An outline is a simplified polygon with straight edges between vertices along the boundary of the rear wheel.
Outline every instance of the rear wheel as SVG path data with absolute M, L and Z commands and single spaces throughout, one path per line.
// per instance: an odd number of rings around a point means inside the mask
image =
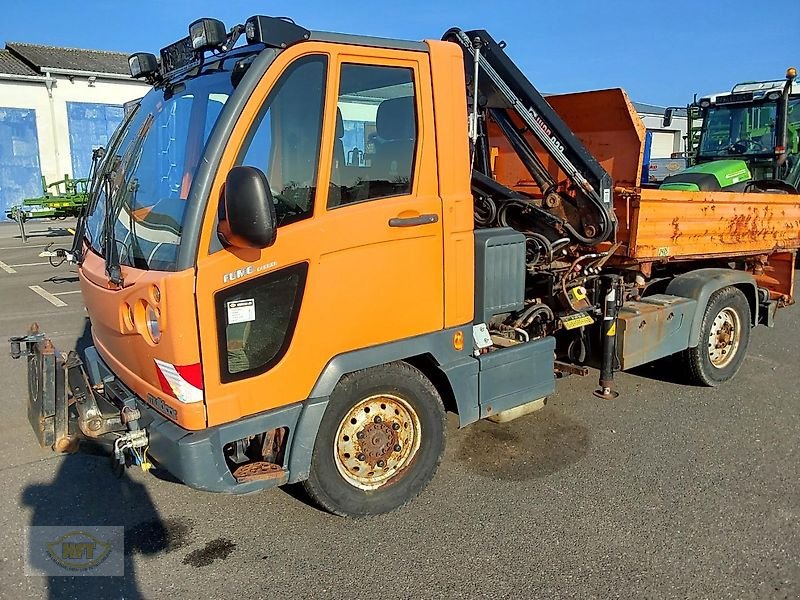
M 680 355 L 690 382 L 699 385 L 714 387 L 733 378 L 739 370 L 744 360 L 750 340 L 750 309 L 749 304 L 743 292 L 735 287 L 726 287 L 712 295 L 706 308 L 701 326 L 700 341 L 697 347 L 687 349 Z
M 356 372 L 343 377 L 331 396 L 329 405 L 321 423 L 313 453 L 310 475 L 304 486 L 310 497 L 325 510 L 343 516 L 361 516 L 385 513 L 404 505 L 417 496 L 431 480 L 439 464 L 445 445 L 445 413 L 439 393 L 422 372 L 406 363 L 396 362 Z

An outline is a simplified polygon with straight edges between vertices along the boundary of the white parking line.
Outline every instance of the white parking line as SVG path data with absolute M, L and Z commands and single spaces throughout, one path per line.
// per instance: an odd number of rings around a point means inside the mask
M 57 307 L 64 307 L 68 306 L 67 303 L 61 300 L 54 295 L 37 285 L 28 286 L 30 290 L 31 290 L 52 304 Z
M 32 248 L 39 248 L 46 247 L 52 244 L 41 244 L 39 245 L 24 245 L 9 247 L 0 247 L 0 251 L 7 250 L 23 249 Z
M 26 263 L 22 264 L 6 265 L 11 268 L 27 267 L 45 265 L 51 264 L 48 262 L 37 262 L 35 263 Z
M 2 261 L 0 261 L 0 269 L 10 274 L 15 274 L 16 270 Z
M 55 296 L 60 296 L 64 295 L 77 294 L 81 293 L 81 290 L 71 290 L 73 291 L 69 291 L 54 293 L 51 295 Z

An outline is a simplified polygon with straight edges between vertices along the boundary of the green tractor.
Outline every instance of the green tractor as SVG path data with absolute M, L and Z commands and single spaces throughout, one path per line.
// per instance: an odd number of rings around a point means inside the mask
M 41 197 L 23 199 L 22 204 L 11 206 L 5 213 L 6 218 L 18 222 L 22 242 L 27 243 L 27 235 L 25 227 L 25 222 L 36 219 L 65 219 L 69 217 L 77 217 L 87 202 L 89 179 L 71 179 L 66 173 L 64 179 L 48 184 L 44 176 L 41 177 L 43 194 Z
M 796 69 L 789 68 L 785 80 L 736 84 L 731 92 L 704 97 L 692 104 L 688 110 L 690 124 L 701 121 L 697 137 L 689 131 L 689 168 L 665 179 L 660 189 L 691 191 L 760 191 L 797 193 L 800 188 L 800 87 L 794 83 L 797 75 Z M 668 112 L 665 116 L 665 121 L 672 115 Z

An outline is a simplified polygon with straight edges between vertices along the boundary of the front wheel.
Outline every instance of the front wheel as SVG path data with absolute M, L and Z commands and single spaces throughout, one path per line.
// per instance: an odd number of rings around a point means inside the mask
M 745 358 L 750 339 L 750 309 L 749 304 L 743 292 L 737 288 L 727 286 L 712 295 L 706 308 L 701 326 L 700 341 L 697 347 L 685 350 L 680 356 L 690 382 L 701 386 L 714 387 L 733 378 L 739 370 Z
M 363 516 L 385 513 L 405 505 L 419 494 L 431 480 L 440 462 L 445 444 L 445 413 L 438 391 L 422 372 L 407 363 L 396 362 L 356 372 L 343 377 L 332 394 L 315 442 L 309 479 L 304 484 L 307 494 L 323 509 L 340 516 Z

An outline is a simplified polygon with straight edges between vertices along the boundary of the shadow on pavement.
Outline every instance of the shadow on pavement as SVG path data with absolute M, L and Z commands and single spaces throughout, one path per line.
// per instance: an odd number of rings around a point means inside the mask
M 632 369 L 627 372 L 628 374 L 652 380 L 679 385 L 688 385 L 685 373 L 685 367 L 680 362 L 676 356 L 671 356 Z
M 48 227 L 47 230 L 35 230 L 31 231 L 27 228 L 31 227 L 26 223 L 26 238 L 29 240 L 43 238 L 71 237 L 72 233 L 65 227 Z M 21 240 L 22 238 L 21 233 L 12 237 L 15 239 Z
M 179 519 L 166 522 L 162 520 L 145 486 L 127 475 L 119 478 L 112 471 L 109 456 L 96 456 L 84 452 L 64 457 L 53 480 L 45 484 L 30 485 L 21 493 L 20 504 L 31 508 L 30 526 L 60 526 L 78 529 L 91 526 L 123 526 L 125 531 L 124 577 L 52 576 L 47 578 L 48 597 L 54 599 L 79 598 L 142 598 L 143 594 L 139 591 L 133 558 L 137 554 L 151 555 L 170 551 L 183 545 L 191 530 L 191 521 Z M 82 354 L 91 343 L 90 320 L 86 319 L 84 330 L 73 346 Z
M 84 321 L 84 328 L 80 337 L 75 341 L 75 349 L 83 359 L 85 350 L 92 345 L 91 326 L 90 318 L 86 317 Z
M 78 454 L 65 457 L 52 483 L 28 486 L 22 493 L 21 503 L 33 509 L 29 525 L 36 526 L 59 526 L 79 529 L 83 526 L 121 526 L 125 528 L 124 577 L 52 576 L 47 578 L 48 598 L 56 599 L 77 598 L 144 598 L 138 587 L 133 559 L 136 553 L 151 555 L 180 546 L 189 530 L 188 524 L 180 523 L 165 524 L 160 518 L 144 485 L 134 481 L 130 477 L 116 478 L 109 465 L 109 459 Z
M 66 283 L 75 283 L 79 281 L 79 277 L 77 273 L 69 275 L 55 275 L 48 278 L 44 281 L 58 285 Z

